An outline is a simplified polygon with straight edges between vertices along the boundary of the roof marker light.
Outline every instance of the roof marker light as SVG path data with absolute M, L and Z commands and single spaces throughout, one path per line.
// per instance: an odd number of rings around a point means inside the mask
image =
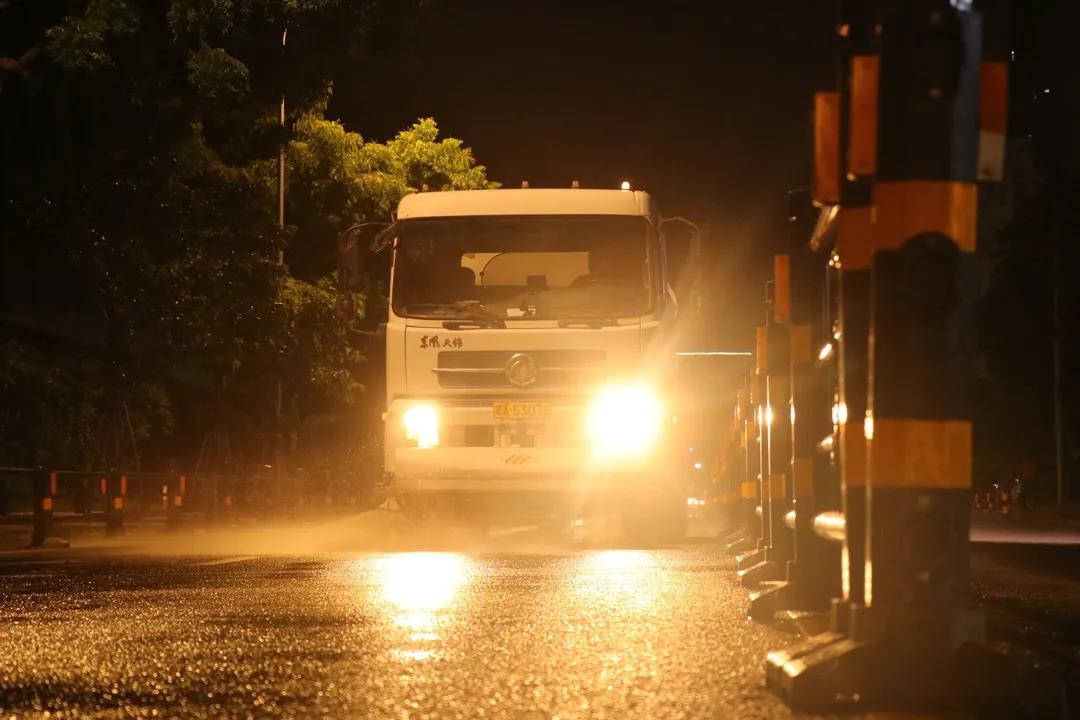
M 524 179 L 521 183 L 521 188 L 524 189 L 529 189 L 529 181 Z
M 624 191 L 628 191 L 632 188 L 629 181 L 622 181 L 621 186 L 621 190 Z
M 580 187 L 580 182 L 577 180 L 573 180 L 571 184 L 571 189 L 579 189 Z

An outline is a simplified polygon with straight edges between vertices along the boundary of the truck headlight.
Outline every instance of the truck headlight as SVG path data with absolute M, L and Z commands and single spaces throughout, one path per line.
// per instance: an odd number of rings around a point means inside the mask
M 622 384 L 603 387 L 593 399 L 588 409 L 586 429 L 594 450 L 600 455 L 611 456 L 637 456 L 645 454 L 651 450 L 660 432 L 662 420 L 662 408 L 659 400 L 651 389 L 641 384 Z
M 423 448 L 433 447 L 439 445 L 439 436 L 438 429 L 439 421 L 437 409 L 431 405 L 417 405 L 409 408 L 403 413 L 402 418 L 406 439 L 415 442 L 418 447 Z

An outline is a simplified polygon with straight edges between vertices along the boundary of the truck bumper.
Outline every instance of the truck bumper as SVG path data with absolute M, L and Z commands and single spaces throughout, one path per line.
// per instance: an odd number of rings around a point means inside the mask
M 393 483 L 401 492 L 418 493 L 466 492 L 471 493 L 550 492 L 572 494 L 631 490 L 640 488 L 654 479 L 652 463 L 648 460 L 596 460 L 583 448 L 435 448 L 399 448 L 395 450 L 395 472 Z

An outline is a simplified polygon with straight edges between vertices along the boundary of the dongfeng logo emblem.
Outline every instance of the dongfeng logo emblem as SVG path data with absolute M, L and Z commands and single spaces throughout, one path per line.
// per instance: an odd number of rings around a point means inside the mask
M 537 363 L 533 357 L 523 353 L 517 353 L 510 358 L 505 367 L 505 374 L 510 384 L 516 387 L 522 388 L 530 386 L 537 381 L 539 370 Z

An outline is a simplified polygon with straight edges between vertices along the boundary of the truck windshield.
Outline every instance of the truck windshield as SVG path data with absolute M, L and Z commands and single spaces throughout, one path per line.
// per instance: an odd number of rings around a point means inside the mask
M 621 216 L 505 216 L 406 220 L 400 223 L 394 274 L 393 309 L 400 316 L 439 318 L 460 317 L 531 320 L 558 320 L 572 318 L 614 318 L 639 316 L 651 310 L 656 276 L 652 226 L 645 217 Z

